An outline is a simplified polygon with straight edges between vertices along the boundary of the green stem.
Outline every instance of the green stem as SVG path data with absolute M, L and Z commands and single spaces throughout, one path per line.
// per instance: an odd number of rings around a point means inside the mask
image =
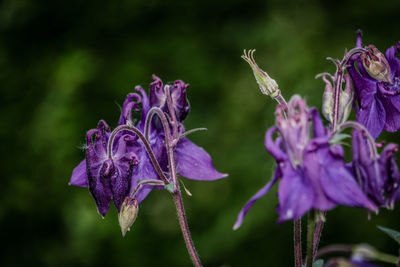
M 315 216 L 315 212 L 313 209 L 309 211 L 308 216 L 307 235 L 307 262 L 306 266 L 308 267 L 312 267 L 313 260 L 314 244 L 314 236 Z
M 379 252 L 376 257 L 376 260 L 383 262 L 389 263 L 397 265 L 399 262 L 399 257 L 398 257 L 388 254 L 381 252 Z

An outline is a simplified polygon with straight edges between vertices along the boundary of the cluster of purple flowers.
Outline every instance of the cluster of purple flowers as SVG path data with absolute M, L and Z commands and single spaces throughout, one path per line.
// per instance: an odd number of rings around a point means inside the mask
M 356 48 L 347 53 L 343 61 L 333 60 L 337 67 L 335 75 L 325 73 L 321 74 L 326 85 L 324 96 L 323 112 L 327 120 L 331 123 L 329 127 L 324 126 L 316 108 L 307 108 L 305 101 L 295 94 L 288 103 L 279 101 L 275 114 L 276 124 L 266 132 L 265 143 L 266 150 L 276 159 L 277 167 L 274 177 L 248 201 L 239 214 L 233 229 L 240 227 L 244 217 L 255 201 L 267 193 L 280 178 L 278 193 L 279 204 L 277 209 L 280 222 L 291 219 L 298 220 L 308 211 L 312 209 L 326 211 L 338 205 L 361 207 L 377 212 L 379 207 L 393 208 L 395 202 L 400 199 L 400 174 L 394 157 L 398 149 L 398 144 L 388 144 L 382 150 L 381 155 L 377 151 L 378 144 L 374 141 L 383 130 L 394 132 L 400 129 L 400 61 L 397 55 L 400 51 L 400 43 L 388 49 L 385 56 L 372 45 L 361 48 L 361 35 L 359 31 Z M 352 137 L 352 160 L 349 164 L 344 158 L 344 150 L 339 141 L 347 135 L 339 133 L 349 127 L 353 128 Z M 256 65 L 252 53 L 243 57 L 251 65 L 260 87 L 269 85 L 258 77 L 263 77 L 266 81 L 270 78 Z M 357 122 L 346 122 L 346 121 L 355 102 Z M 342 91 L 343 82 L 347 87 Z M 347 69 L 349 74 L 343 73 Z M 276 132 L 278 137 L 273 138 Z M 331 83 L 327 78 L 331 78 Z M 335 99 L 335 89 L 337 94 Z
M 262 93 L 270 96 L 278 102 L 275 114 L 275 125 L 266 132 L 265 147 L 275 160 L 277 165 L 274 177 L 247 202 L 239 214 L 233 229 L 240 227 L 247 212 L 258 199 L 268 193 L 272 186 L 280 180 L 278 192 L 278 204 L 279 222 L 294 220 L 298 236 L 295 240 L 296 266 L 302 266 L 300 224 L 301 216 L 312 210 L 327 211 L 339 205 L 364 208 L 376 214 L 381 207 L 392 209 L 400 197 L 400 174 L 395 157 L 398 148 L 397 144 L 383 145 L 375 141 L 383 130 L 393 132 L 400 130 L 400 42 L 387 50 L 385 56 L 373 44 L 363 48 L 359 30 L 355 48 L 346 53 L 342 61 L 332 59 L 337 68 L 335 74 L 323 73 L 319 75 L 326 84 L 323 98 L 322 113 L 329 123 L 326 127 L 316 108 L 309 108 L 302 98 L 296 94 L 286 103 L 276 82 L 258 66 L 254 59 L 255 50 L 245 51 L 242 57 L 249 63 Z M 190 109 L 186 94 L 187 84 L 179 80 L 167 86 L 157 77 L 153 76 L 154 80 L 150 85 L 149 95 L 140 85 L 135 88 L 136 92 L 128 94 L 123 104 L 117 127 L 112 131 L 105 121 L 100 120 L 96 128 L 88 131 L 86 135 L 86 157 L 73 171 L 69 184 L 88 188 L 94 199 L 100 215 L 105 217 L 112 199 L 118 211 L 123 236 L 137 217 L 139 203 L 154 189 L 166 189 L 173 194 L 184 238 L 193 262 L 197 267 L 201 264 L 190 237 L 183 208 L 177 174 L 196 180 L 214 180 L 228 176 L 215 170 L 210 156 L 206 151 L 189 140 L 186 136 L 197 130 L 185 131 L 183 123 Z M 351 154 L 351 162 L 346 162 L 342 139 L 352 137 Z M 318 244 L 319 235 L 313 235 L 314 215 L 311 211 L 309 244 Z M 313 245 L 309 245 L 307 266 L 311 266 L 315 257 Z M 347 121 L 353 108 L 356 108 L 356 122 Z M 329 262 L 328 266 L 338 266 L 343 260 Z M 361 262 L 351 261 L 354 266 L 368 266 Z M 347 135 L 342 132 L 348 128 L 352 128 L 352 135 Z M 138 122 L 133 122 L 133 112 L 138 113 Z
M 166 145 L 166 130 L 177 129 L 177 137 L 174 144 L 174 156 L 176 163 L 176 172 L 184 177 L 196 180 L 214 180 L 227 176 L 215 170 L 210 156 L 206 151 L 189 140 L 186 136 L 182 122 L 187 117 L 190 107 L 186 95 L 187 84 L 180 80 L 175 81 L 173 85 L 165 85 L 158 77 L 153 76 L 154 80 L 150 86 L 149 97 L 141 86 L 135 87 L 136 93 L 128 94 L 123 104 L 117 128 L 112 131 L 105 121 L 100 120 L 97 127 L 88 131 L 86 135 L 86 157 L 73 171 L 70 184 L 88 188 L 94 199 L 100 215 L 105 217 L 112 199 L 119 213 L 126 198 L 130 201 L 135 198 L 139 204 L 153 188 L 165 188 L 166 184 L 161 181 L 160 173 L 170 181 L 169 163 Z M 165 129 L 159 117 L 153 117 L 152 109 L 161 110 L 169 120 L 169 129 Z M 132 118 L 132 113 L 141 111 L 140 119 L 135 125 Z M 172 102 L 172 110 L 167 104 L 169 98 Z M 170 126 L 175 122 L 175 127 Z

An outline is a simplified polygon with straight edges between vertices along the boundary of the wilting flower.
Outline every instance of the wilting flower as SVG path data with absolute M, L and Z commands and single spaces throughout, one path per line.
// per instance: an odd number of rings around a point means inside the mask
M 397 57 L 400 50 L 400 42 L 395 46 L 393 46 L 386 51 L 385 55 L 380 52 L 375 46 L 371 45 L 365 47 L 366 51 L 362 53 L 359 57 L 350 62 L 348 70 L 353 80 L 356 93 L 357 107 L 356 113 L 357 121 L 363 124 L 368 130 L 374 138 L 378 137 L 382 130 L 393 132 L 400 130 L 400 59 Z M 361 31 L 358 31 L 357 42 L 357 47 L 362 47 Z
M 342 147 L 338 145 L 333 145 L 329 143 L 331 135 L 324 127 L 320 116 L 315 108 L 308 109 L 304 101 L 298 96 L 293 96 L 288 104 L 288 114 L 283 114 L 284 109 L 280 104 L 276 111 L 276 126 L 267 131 L 265 141 L 266 148 L 276 160 L 278 165 L 273 179 L 250 199 L 239 214 L 234 230 L 240 226 L 245 215 L 257 199 L 266 194 L 275 183 L 281 178 L 278 193 L 279 204 L 278 209 L 279 221 L 284 221 L 290 219 L 298 219 L 311 209 L 326 211 L 336 206 L 337 204 L 362 207 L 372 210 L 376 210 L 376 206 L 367 198 L 358 185 L 352 174 L 346 167 Z M 275 132 L 280 134 L 274 141 L 272 137 Z M 310 132 L 312 121 L 313 131 Z
M 130 130 L 117 128 L 111 132 L 107 124 L 101 120 L 97 129 L 88 130 L 86 141 L 86 158 L 73 171 L 69 184 L 84 187 L 88 187 L 95 200 L 100 215 L 104 216 L 108 210 L 112 198 L 119 212 L 125 211 L 121 219 L 125 224 L 121 226 L 124 233 L 128 229 L 136 216 L 132 210 L 137 212 L 137 202 L 141 202 L 153 188 L 160 188 L 160 185 L 139 184 L 144 180 L 160 179 L 142 140 Z M 177 81 L 172 85 L 164 85 L 158 77 L 153 76 L 155 80 L 150 86 L 150 98 L 140 86 L 136 87 L 136 93 L 129 93 L 123 104 L 118 125 L 133 126 L 132 112 L 138 112 L 141 108 L 141 117 L 135 126 L 144 135 L 147 116 L 151 107 L 158 107 L 171 117 L 170 111 L 166 105 L 166 86 L 168 86 L 172 103 L 174 115 L 176 117 L 180 134 L 184 133 L 183 121 L 189 112 L 189 104 L 186 97 L 186 88 L 189 86 L 182 81 Z M 210 156 L 204 149 L 198 146 L 185 137 L 181 137 L 177 143 L 174 152 L 177 173 L 188 178 L 198 180 L 214 180 L 228 176 L 218 172 L 214 167 Z M 169 169 L 165 144 L 165 134 L 159 120 L 154 119 L 149 131 L 147 141 L 163 173 L 169 178 Z M 128 199 L 135 200 L 135 202 L 124 203 Z M 127 216 L 127 212 L 132 216 Z
M 352 167 L 356 179 L 362 189 L 377 206 L 381 206 L 389 208 L 393 208 L 395 202 L 400 199 L 400 189 L 399 185 L 400 181 L 400 177 L 399 170 L 395 161 L 395 154 L 398 150 L 398 144 L 389 144 L 384 147 L 380 155 L 376 153 L 375 143 L 369 143 L 367 137 L 366 139 L 362 130 L 353 130 L 352 147 Z

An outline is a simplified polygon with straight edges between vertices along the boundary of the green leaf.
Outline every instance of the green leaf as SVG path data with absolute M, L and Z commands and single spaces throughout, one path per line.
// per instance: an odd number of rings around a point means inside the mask
M 173 193 L 174 191 L 174 184 L 172 183 L 170 183 L 165 186 L 165 187 L 169 192 Z
M 315 261 L 312 266 L 315 267 L 322 267 L 324 263 L 325 262 L 321 259 L 320 259 L 316 261 Z
M 332 144 L 336 144 L 341 143 L 341 141 L 347 138 L 348 138 L 352 137 L 348 134 L 337 133 L 339 134 L 335 134 L 331 139 L 329 143 Z
M 398 243 L 400 244 L 400 232 L 387 228 L 381 226 L 377 226 L 377 228 L 384 232 L 392 238 Z

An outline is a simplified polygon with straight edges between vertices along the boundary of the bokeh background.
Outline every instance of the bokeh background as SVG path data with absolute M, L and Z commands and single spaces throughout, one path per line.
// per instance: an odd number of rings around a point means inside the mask
M 309 104 L 320 107 L 324 84 L 313 77 L 319 72 L 335 70 L 326 57 L 342 58 L 345 48 L 353 48 L 355 41 L 355 30 L 363 29 L 365 44 L 373 43 L 383 51 L 400 40 L 399 1 L 215 1 L 205 0 L 196 2 L 163 0 L 123 1 L 58 1 L 2 0 L 0 4 L 0 103 L 1 171 L 0 194 L 0 266 L 191 266 L 175 214 L 173 203 L 167 191 L 153 191 L 141 205 L 137 221 L 124 239 L 121 235 L 115 208 L 111 208 L 105 219 L 101 219 L 87 189 L 67 186 L 72 170 L 84 157 L 83 144 L 86 130 L 96 126 L 99 119 L 105 119 L 112 127 L 116 125 L 124 98 L 137 84 L 148 88 L 152 74 L 158 74 L 166 83 L 181 79 L 191 84 L 188 93 L 192 108 L 186 123 L 186 128 L 207 127 L 209 131 L 193 134 L 190 138 L 210 153 L 218 170 L 229 173 L 229 178 L 212 182 L 184 181 L 193 196 L 183 197 L 194 241 L 205 266 L 292 266 L 293 258 L 291 222 L 277 224 L 276 189 L 256 203 L 239 230 L 231 231 L 237 214 L 247 199 L 269 180 L 273 171 L 273 159 L 264 149 L 264 133 L 274 122 L 275 103 L 260 93 L 249 67 L 240 57 L 244 48 L 255 48 L 257 61 L 279 84 L 286 99 L 296 92 L 306 97 Z M 398 248 L 394 242 L 376 229 L 376 224 L 400 230 L 398 206 L 393 212 L 382 211 L 368 220 L 365 210 L 339 207 L 328 213 L 321 244 L 343 243 L 347 244 L 367 242 L 386 252 L 397 254 Z M 399 133 L 382 135 L 382 140 L 395 141 Z

